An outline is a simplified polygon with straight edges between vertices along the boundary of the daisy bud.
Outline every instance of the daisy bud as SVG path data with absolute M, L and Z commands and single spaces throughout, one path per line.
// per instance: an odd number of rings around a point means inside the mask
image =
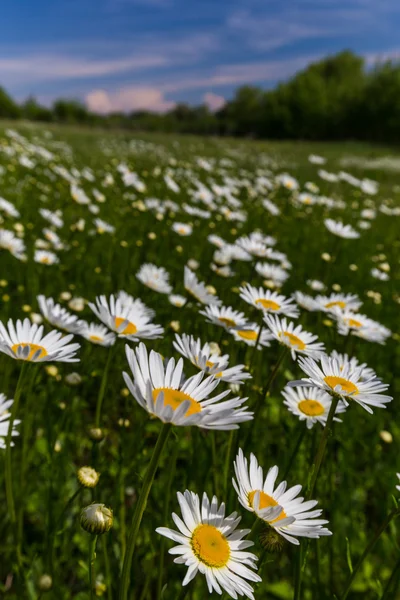
M 379 433 L 380 437 L 384 442 L 389 444 L 393 442 L 393 438 L 391 433 L 389 431 L 383 430 Z
M 324 261 L 329 262 L 331 259 L 331 255 L 329 253 L 323 252 L 325 253 L 322 253 L 321 257 Z
M 98 535 L 108 532 L 113 527 L 113 512 L 103 504 L 94 503 L 82 509 L 80 516 L 80 523 L 83 529 L 91 534 Z
M 82 381 L 82 379 L 80 375 L 76 372 L 72 372 L 65 376 L 65 380 L 68 385 L 70 385 L 74 386 L 79 385 Z
M 90 428 L 88 432 L 90 439 L 95 442 L 101 442 L 104 438 L 104 431 L 100 428 L 99 428 L 93 427 L 95 428 Z
M 212 355 L 219 356 L 221 355 L 221 350 L 217 342 L 210 342 L 209 345 L 210 351 Z
M 265 527 L 263 531 L 259 534 L 259 540 L 261 545 L 267 552 L 274 553 L 280 553 L 283 549 L 286 543 L 285 539 L 271 527 Z
M 199 262 L 194 259 L 189 259 L 187 263 L 190 269 L 195 270 L 199 268 Z
M 56 377 L 58 373 L 58 368 L 54 365 L 48 365 L 50 366 L 46 366 L 45 371 L 46 369 L 47 374 L 53 377 Z
M 214 286 L 210 285 L 208 285 L 207 284 L 206 289 L 210 294 L 215 295 L 216 295 L 217 292 Z
M 33 311 L 30 315 L 30 318 L 33 323 L 40 324 L 43 322 L 43 318 L 39 313 L 35 313 Z
M 338 284 L 333 284 L 332 287 L 333 290 L 337 292 L 340 292 L 341 288 L 342 287 Z
M 46 592 L 50 590 L 51 590 L 53 582 L 51 576 L 47 574 L 44 574 L 39 578 L 38 583 L 38 589 L 42 592 Z
M 175 320 L 170 322 L 170 326 L 173 331 L 178 332 L 180 329 L 180 322 Z
M 66 301 L 70 300 L 72 296 L 70 292 L 69 291 L 65 291 L 60 294 L 60 300 Z
M 84 466 L 79 469 L 77 473 L 77 477 L 79 482 L 83 487 L 90 488 L 94 488 L 97 484 L 99 480 L 100 474 L 93 468 L 88 466 Z

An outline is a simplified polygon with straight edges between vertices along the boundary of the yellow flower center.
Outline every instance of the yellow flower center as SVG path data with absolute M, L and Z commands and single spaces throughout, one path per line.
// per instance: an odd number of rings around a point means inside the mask
M 210 369 L 214 367 L 215 365 L 216 364 L 211 361 L 206 361 L 206 366 L 210 368 Z M 214 377 L 218 377 L 217 378 L 222 376 L 222 370 L 221 372 L 216 373 L 215 372 Z
M 323 406 L 319 401 L 308 399 L 301 401 L 298 405 L 299 410 L 308 416 L 312 417 L 316 416 L 320 416 L 324 414 L 325 410 Z
M 282 340 L 283 337 L 290 345 L 295 347 L 299 350 L 304 350 L 306 347 L 306 345 L 300 338 L 289 332 L 281 332 L 280 331 L 279 336 Z
M 253 507 L 254 498 L 257 491 L 259 491 L 259 510 L 266 509 L 266 508 L 275 507 L 279 505 L 277 501 L 273 498 L 267 494 L 260 490 L 254 490 L 249 493 L 248 498 L 250 505 Z M 278 517 L 268 522 L 272 524 L 287 517 L 286 513 L 282 509 L 282 511 Z
M 351 327 L 358 328 L 362 327 L 362 323 L 361 322 L 351 318 L 347 319 L 346 320 L 346 321 L 350 328 Z
M 333 390 L 338 384 L 344 392 L 351 394 L 358 394 L 358 389 L 356 385 L 352 382 L 341 377 L 331 376 L 326 376 L 324 379 L 325 383 Z
M 165 406 L 170 406 L 174 411 L 178 408 L 182 402 L 187 401 L 190 403 L 188 409 L 185 414 L 186 418 L 201 411 L 201 405 L 195 400 L 188 395 L 181 391 L 169 388 L 155 388 L 152 393 L 154 402 L 156 402 L 160 393 L 163 392 L 163 402 Z
M 256 331 L 252 330 L 241 330 L 237 331 L 237 333 L 240 337 L 247 340 L 251 340 L 256 341 L 258 334 Z
M 137 331 L 137 327 L 132 323 L 123 318 L 119 317 L 115 317 L 115 326 L 117 330 L 125 321 L 127 324 L 123 330 L 124 331 L 119 331 L 119 334 L 127 335 L 131 335 L 136 333 Z
M 266 310 L 278 310 L 282 307 L 279 304 L 271 300 L 260 298 L 255 301 L 255 304 L 260 305 Z
M 17 355 L 18 349 L 21 348 L 29 347 L 29 354 L 22 360 L 32 361 L 35 354 L 38 353 L 36 357 L 35 356 L 35 361 L 45 357 L 48 354 L 46 349 L 42 346 L 31 343 L 20 343 L 18 344 L 14 344 L 11 348 L 15 355 Z
M 229 327 L 234 327 L 236 324 L 234 320 L 224 317 L 218 317 L 218 320 L 222 323 Z
M 43 264 L 48 264 L 50 263 L 50 259 L 49 258 L 45 256 L 40 259 L 40 262 Z
M 331 308 L 337 306 L 343 309 L 345 309 L 346 305 L 346 303 L 342 301 L 334 301 L 327 303 L 325 306 L 325 308 Z
M 95 335 L 90 335 L 89 338 L 92 342 L 96 343 L 100 343 L 103 342 L 103 338 L 99 336 Z
M 226 566 L 230 557 L 230 546 L 225 536 L 214 526 L 206 524 L 202 524 L 197 526 L 192 535 L 191 542 L 192 550 L 199 561 L 212 568 L 222 568 Z

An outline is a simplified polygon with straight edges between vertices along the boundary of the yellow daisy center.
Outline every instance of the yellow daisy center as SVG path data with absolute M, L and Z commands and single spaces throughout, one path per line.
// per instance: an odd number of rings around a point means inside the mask
M 346 303 L 343 301 L 334 301 L 327 303 L 325 306 L 325 308 L 332 308 L 336 306 L 337 306 L 343 309 L 346 307 Z
M 115 326 L 117 330 L 120 327 L 122 323 L 127 322 L 127 324 L 123 330 L 124 331 L 119 331 L 119 334 L 127 335 L 131 335 L 136 333 L 137 331 L 137 327 L 132 323 L 123 318 L 119 317 L 115 317 Z
M 214 367 L 215 365 L 216 364 L 211 361 L 207 361 L 206 364 L 206 366 L 210 368 L 210 369 Z M 215 372 L 214 377 L 218 377 L 217 378 L 222 376 L 222 370 L 221 372 L 216 373 Z
M 280 309 L 281 308 L 280 304 L 277 303 L 271 300 L 260 298 L 255 301 L 255 304 L 260 305 L 266 310 L 273 310 L 275 311 Z
M 92 342 L 97 343 L 101 343 L 103 340 L 103 338 L 99 336 L 95 335 L 90 335 L 89 338 Z
M 299 410 L 308 416 L 312 417 L 316 416 L 320 416 L 324 414 L 325 410 L 322 404 L 318 401 L 310 399 L 306 399 L 300 402 L 299 402 L 298 406 Z
M 15 355 L 17 355 L 17 352 L 20 347 L 24 348 L 29 346 L 29 353 L 24 360 L 31 361 L 34 355 L 38 352 L 40 353 L 35 357 L 35 361 L 45 357 L 48 353 L 46 349 L 42 346 L 31 343 L 20 343 L 18 344 L 14 344 L 11 348 Z
M 230 546 L 225 536 L 214 526 L 206 524 L 202 524 L 197 526 L 192 535 L 191 542 L 192 550 L 199 561 L 212 568 L 222 568 L 226 566 L 230 557 Z
M 43 264 L 48 264 L 50 263 L 50 259 L 49 258 L 45 256 L 40 259 L 40 262 Z
M 218 317 L 218 320 L 225 325 L 229 327 L 234 327 L 236 324 L 234 320 L 224 317 Z
M 256 331 L 252 330 L 240 330 L 236 333 L 242 338 L 248 340 L 256 341 L 258 334 Z
M 352 394 L 358 394 L 358 389 L 356 385 L 352 382 L 344 378 L 335 376 L 326 376 L 324 379 L 325 383 L 333 390 L 338 384 L 344 392 Z
M 163 393 L 163 401 L 165 406 L 170 406 L 174 411 L 178 408 L 182 402 L 189 401 L 190 404 L 187 411 L 186 410 L 185 416 L 188 417 L 201 411 L 201 407 L 200 403 L 195 400 L 187 394 L 179 390 L 168 388 L 155 388 L 152 393 L 154 402 L 156 402 L 158 397 L 161 392 Z
M 358 328 L 362 327 L 362 323 L 361 322 L 356 320 L 352 318 L 347 318 L 346 321 L 350 328 L 351 327 Z
M 264 492 L 260 490 L 254 490 L 249 493 L 248 498 L 250 505 L 253 507 L 254 498 L 257 491 L 259 491 L 259 510 L 266 509 L 266 508 L 275 507 L 279 505 L 275 499 Z M 278 517 L 268 522 L 272 524 L 287 517 L 286 513 L 282 509 L 282 511 Z
M 280 339 L 285 338 L 285 340 L 289 342 L 290 345 L 295 347 L 299 350 L 303 350 L 306 348 L 306 344 L 298 337 L 293 334 L 292 333 L 283 331 L 279 333 L 279 337 L 282 338 Z

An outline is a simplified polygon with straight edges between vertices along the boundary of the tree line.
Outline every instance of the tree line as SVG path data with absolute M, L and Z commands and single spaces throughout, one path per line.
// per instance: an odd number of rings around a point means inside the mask
M 19 105 L 0 87 L 0 117 L 35 121 L 90 125 L 124 129 L 216 135 L 227 135 L 279 139 L 335 140 L 352 139 L 394 143 L 400 141 L 400 64 L 394 60 L 376 64 L 373 68 L 367 69 L 364 60 L 350 51 L 344 51 L 312 64 L 286 82 L 271 90 L 246 85 L 238 88 L 232 99 L 220 111 L 212 112 L 205 106 L 191 106 L 181 103 L 166 113 L 159 114 L 144 110 L 127 113 L 118 112 L 106 115 L 95 114 L 79 101 L 59 98 L 50 108 L 42 106 L 32 97 Z

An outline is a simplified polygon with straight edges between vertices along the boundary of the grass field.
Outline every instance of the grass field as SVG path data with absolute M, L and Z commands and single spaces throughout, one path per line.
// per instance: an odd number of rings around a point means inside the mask
M 203 599 L 208 596 L 206 580 L 201 571 L 187 586 L 181 587 L 187 569 L 168 553 L 175 543 L 154 531 L 161 526 L 176 529 L 171 513 L 182 515 L 176 493 L 188 490 L 226 503 L 227 516 L 236 510 L 242 518 L 239 527 L 248 528 L 262 581 L 251 582 L 255 598 L 276 600 L 389 599 L 400 598 L 400 552 L 397 516 L 400 427 L 399 413 L 400 193 L 399 156 L 393 150 L 349 144 L 276 143 L 127 134 L 3 123 L 0 127 L 0 197 L 11 203 L 18 213 L 0 200 L 0 321 L 24 319 L 43 323 L 46 333 L 56 328 L 44 319 L 36 296 L 51 298 L 80 320 L 101 324 L 87 303 L 123 290 L 155 311 L 155 317 L 139 307 L 121 314 L 111 310 L 110 347 L 103 346 L 104 332 L 82 334 L 88 327 L 75 321 L 73 344 L 79 342 L 78 362 L 45 361 L 40 340 L 22 338 L 10 346 L 0 332 L 1 393 L 15 402 L 10 410 L 19 436 L 11 438 L 3 428 L 0 481 L 1 515 L 0 597 L 10 599 L 84 600 L 95 597 L 136 600 Z M 191 335 L 229 355 L 229 366 L 246 365 L 239 373 L 251 374 L 240 387 L 226 381 L 214 367 L 218 386 L 210 397 L 230 389 L 229 397 L 249 398 L 242 406 L 255 415 L 232 432 L 195 426 L 169 426 L 141 407 L 127 387 L 121 372 L 130 372 L 124 345 L 137 349 L 139 341 L 166 358 L 181 358 L 173 343 L 176 333 Z M 297 361 L 310 345 L 301 333 L 272 338 L 264 311 L 240 298 L 239 288 L 246 283 L 290 297 L 297 291 L 313 297 L 294 320 L 324 344 L 327 355 L 336 350 L 367 364 L 386 385 L 393 401 L 369 413 L 339 386 L 330 389 L 324 419 L 333 403 L 346 410 L 333 425 L 306 427 L 307 413 L 292 414 L 284 403 L 283 390 L 288 383 L 306 376 Z M 289 512 L 268 493 L 248 494 L 242 507 L 232 483 L 233 463 L 240 447 L 248 458 L 252 451 L 265 472 L 276 464 L 280 468 L 277 480 L 304 487 L 300 496 L 315 499 L 332 534 L 291 544 L 275 527 Z M 246 559 L 227 546 L 226 538 L 212 523 L 198 526 L 187 545 L 193 558 L 214 582 L 232 559 L 240 576 Z M 225 317 L 211 324 L 202 313 L 207 306 L 196 300 L 184 286 L 185 264 L 208 286 L 208 299 L 218 297 L 224 306 L 244 312 L 248 322 Z M 96 538 L 81 527 L 81 509 L 100 502 L 113 511 L 113 528 Z M 164 267 L 169 274 L 170 293 L 160 293 L 136 278 L 144 263 Z M 182 418 L 207 412 L 188 394 L 170 398 L 170 409 L 185 403 Z M 360 237 L 348 240 L 327 230 L 326 218 L 349 224 Z M 336 294 L 356 294 L 363 306 L 346 313 L 345 300 L 316 298 Z M 92 466 L 101 476 L 94 488 L 79 468 Z M 283 509 L 274 516 L 255 519 L 255 512 L 278 505 Z M 282 303 L 266 294 L 265 311 L 273 314 Z M 195 376 L 200 370 L 184 357 L 184 376 Z M 147 322 L 163 326 L 163 334 L 153 340 Z M 358 568 L 357 563 L 374 535 L 378 539 Z M 96 513 L 94 527 L 105 525 L 110 515 Z M 132 318 L 139 312 L 145 320 L 144 335 Z M 231 596 L 249 589 L 234 581 Z M 243 242 L 243 237 L 256 232 L 276 239 L 257 237 Z M 309 155 L 323 156 L 327 163 L 318 165 Z M 158 407 L 169 398 L 166 383 Z M 257 262 L 275 265 L 278 269 L 256 267 Z M 154 447 L 160 450 L 158 470 L 155 463 Z M 218 360 L 213 353 L 204 370 Z M 139 531 L 133 541 L 132 518 Z M 345 595 L 353 571 L 355 580 Z M 145 510 L 140 524 L 138 507 Z M 237 334 L 231 326 L 240 321 Z M 292 522 L 281 528 L 288 533 Z

